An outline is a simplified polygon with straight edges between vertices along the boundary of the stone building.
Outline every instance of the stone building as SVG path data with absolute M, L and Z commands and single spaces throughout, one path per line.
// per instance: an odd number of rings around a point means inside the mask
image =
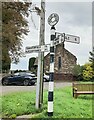
M 55 57 L 54 62 L 55 60 L 54 67 L 54 79 L 57 80 L 73 80 L 73 77 L 72 70 L 74 66 L 75 65 L 76 65 L 77 58 L 71 53 L 67 50 L 64 48 L 64 44 L 60 44 L 56 46 L 55 51 Z M 45 73 L 49 73 L 50 61 L 50 53 L 48 53 L 44 58 L 44 71 Z

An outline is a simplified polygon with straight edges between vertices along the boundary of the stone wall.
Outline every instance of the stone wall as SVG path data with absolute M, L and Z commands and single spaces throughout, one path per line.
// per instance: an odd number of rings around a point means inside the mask
M 57 80 L 60 75 L 60 79 L 63 78 L 61 76 L 63 76 L 64 79 L 69 79 L 67 78 L 68 74 L 70 75 L 68 76 L 72 75 L 72 70 L 74 66 L 76 63 L 77 59 L 74 55 L 64 48 L 64 44 L 59 44 L 61 45 L 56 46 L 55 53 L 55 62 L 54 66 L 55 76 Z M 50 63 L 50 54 L 47 54 L 44 59 L 44 72 L 47 73 L 48 72 L 49 74 L 49 69 L 50 65 L 49 67 Z M 58 66 L 58 58 L 61 57 L 61 64 L 62 62 L 61 67 L 60 69 Z M 70 79 L 72 78 L 71 76 Z M 64 77 L 65 75 L 66 77 Z
M 58 73 L 54 73 L 54 80 L 59 81 L 59 80 L 62 81 L 60 80 L 67 81 L 73 81 L 74 80 L 74 76 L 71 74 Z

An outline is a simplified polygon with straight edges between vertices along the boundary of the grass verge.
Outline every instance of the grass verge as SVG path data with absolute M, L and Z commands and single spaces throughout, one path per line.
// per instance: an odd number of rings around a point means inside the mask
M 52 118 L 92 118 L 92 97 L 93 99 L 92 95 L 85 95 L 87 96 L 82 95 L 80 96 L 76 99 L 72 97 L 72 91 L 71 87 L 66 87 L 62 89 L 55 89 L 54 92 L 54 114 Z M 4 96 L 3 95 L 1 100 L 0 98 L 0 103 L 2 99 L 2 113 L 1 113 L 3 118 L 16 118 L 16 116 L 28 114 L 32 114 L 31 117 L 32 118 L 48 118 L 47 113 L 47 105 L 48 95 L 48 91 L 44 91 L 44 102 L 43 106 L 41 110 L 36 110 L 35 107 L 35 100 L 36 94 L 35 96 L 35 91 L 31 92 L 20 92 L 9 94 Z

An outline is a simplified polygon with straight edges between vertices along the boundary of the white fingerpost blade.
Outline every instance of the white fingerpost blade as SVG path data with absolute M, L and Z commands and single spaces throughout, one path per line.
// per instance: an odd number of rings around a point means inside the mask
M 65 35 L 65 40 L 66 42 L 70 42 L 79 44 L 80 42 L 80 37 L 72 35 L 66 34 Z

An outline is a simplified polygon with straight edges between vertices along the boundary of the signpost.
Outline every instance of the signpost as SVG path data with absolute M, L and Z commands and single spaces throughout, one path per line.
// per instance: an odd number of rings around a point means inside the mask
M 59 19 L 59 16 L 55 13 L 54 13 L 50 15 L 48 19 L 48 23 L 51 27 L 51 35 L 50 39 L 51 37 L 50 44 L 50 68 L 49 73 L 50 71 L 50 75 L 49 79 L 50 77 L 49 81 L 49 85 L 48 98 L 48 116 L 53 116 L 53 98 L 54 94 L 53 96 L 54 82 L 54 53 L 55 55 L 54 51 L 55 53 L 54 46 L 54 41 L 56 37 L 55 31 L 55 27 L 54 26 L 58 23 Z
M 51 14 L 48 18 L 48 23 L 51 27 L 52 25 L 51 30 L 51 35 L 50 50 L 50 72 L 49 70 L 50 74 L 50 75 L 49 79 L 50 77 L 49 84 L 48 99 L 48 116 L 53 116 L 53 98 L 54 94 L 53 96 L 54 81 L 54 53 L 55 55 L 54 50 L 54 46 L 55 46 L 62 43 L 66 41 L 66 42 L 70 42 L 79 44 L 80 42 L 80 38 L 77 36 L 67 34 L 63 33 L 59 33 L 55 32 L 55 27 L 54 27 L 57 23 L 59 20 L 59 16 L 55 13 Z
M 39 66 L 41 65 L 43 66 L 43 62 L 42 61 L 44 58 L 43 54 L 45 53 L 43 52 L 49 52 L 50 50 L 50 69 L 49 71 L 50 75 L 49 84 L 48 99 L 48 116 L 53 116 L 53 98 L 54 94 L 53 96 L 54 82 L 54 57 L 55 53 L 54 52 L 55 46 L 64 42 L 69 42 L 79 44 L 80 42 L 80 37 L 76 36 L 63 33 L 55 32 L 55 26 L 58 22 L 59 20 L 59 16 L 55 13 L 54 13 L 50 15 L 48 19 L 48 23 L 51 27 L 51 37 L 50 44 L 43 44 L 44 43 L 42 40 L 42 44 L 40 44 L 35 46 L 27 46 L 25 51 L 27 54 L 30 53 L 35 52 L 39 54 L 38 59 L 39 57 L 38 62 L 38 70 L 37 74 L 38 72 L 37 77 L 38 75 L 37 79 L 36 94 L 36 108 L 41 108 L 38 106 L 42 103 L 43 97 L 42 99 L 43 95 L 43 80 L 41 80 L 43 77 L 43 67 L 41 67 Z M 41 38 L 42 39 L 45 37 Z M 41 75 L 42 73 L 42 77 Z M 42 31 L 41 32 L 42 34 Z

